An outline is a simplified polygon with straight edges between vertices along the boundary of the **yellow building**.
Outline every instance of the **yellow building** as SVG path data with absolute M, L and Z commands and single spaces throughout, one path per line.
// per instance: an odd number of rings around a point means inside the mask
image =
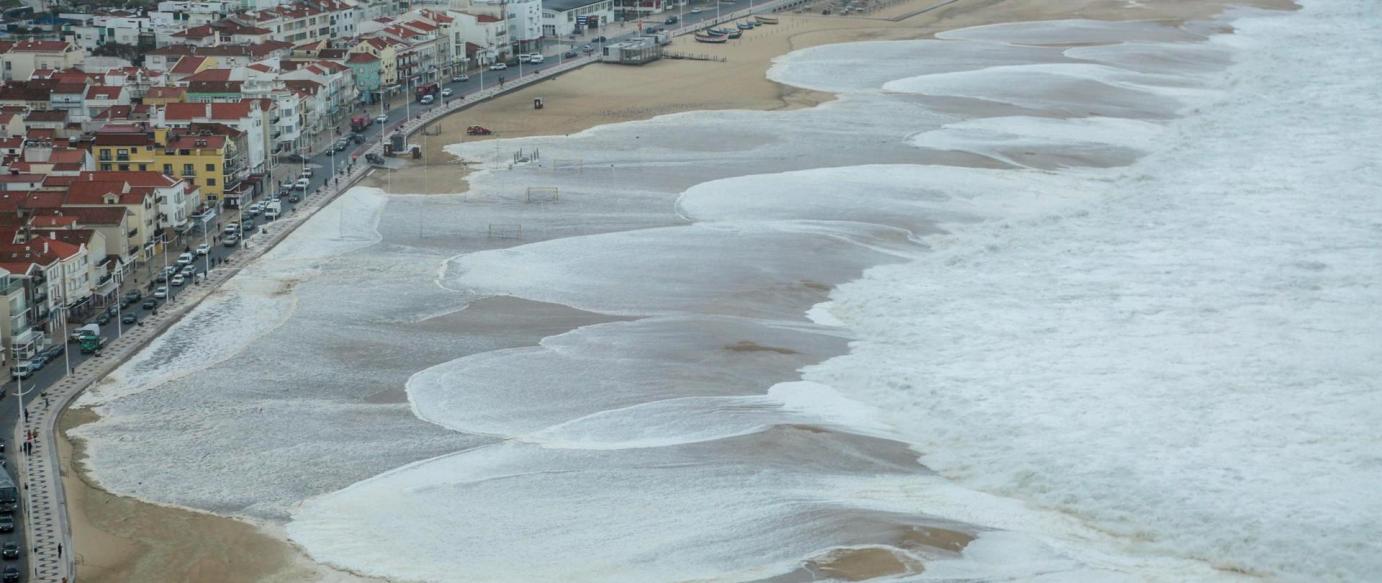
M 380 82 L 386 88 L 399 83 L 396 62 L 396 52 L 393 46 L 383 39 L 377 38 L 366 38 L 350 50 L 351 53 L 363 53 L 372 55 L 380 60 Z
M 154 171 L 173 178 L 185 180 L 200 191 L 207 204 L 215 204 L 223 199 L 226 182 L 235 178 L 226 175 L 226 162 L 237 158 L 236 146 L 225 136 L 179 129 L 157 128 L 147 131 L 137 125 L 118 128 L 105 128 L 95 136 L 92 149 L 98 169 L 105 171 Z

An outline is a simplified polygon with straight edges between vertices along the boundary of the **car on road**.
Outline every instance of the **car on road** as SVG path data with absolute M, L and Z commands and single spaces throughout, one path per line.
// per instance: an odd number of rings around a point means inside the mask
M 138 301 L 142 298 L 142 293 L 137 290 L 131 290 L 125 293 L 125 297 L 127 300 Z
M 29 359 L 29 365 L 34 371 L 41 370 L 49 362 L 47 358 L 41 355 L 35 355 Z
M 287 161 L 301 163 L 307 161 L 302 155 L 295 153 L 291 153 L 284 157 Z
M 469 76 L 465 74 L 461 74 L 452 77 L 452 82 L 466 82 L 469 80 Z
M 150 298 L 143 301 L 141 305 L 142 309 L 146 310 L 150 310 L 155 308 L 160 304 L 155 298 Z
M 252 234 L 253 230 L 255 226 L 255 222 L 246 217 L 243 224 L 243 229 L 247 232 Z
M 677 15 L 673 15 L 666 18 L 664 23 L 667 25 L 673 25 L 678 23 L 679 19 Z
M 184 252 L 178 256 L 177 260 L 177 264 L 181 266 L 190 264 L 195 258 L 193 254 L 189 252 Z
M 574 50 L 567 50 L 563 55 L 564 58 L 577 58 L 580 54 Z
M 181 275 L 176 275 L 171 278 L 170 282 L 171 286 L 176 287 L 182 286 L 186 282 L 185 278 Z
M 37 369 L 33 367 L 29 362 L 25 361 L 18 364 L 11 368 L 11 378 L 16 379 L 23 379 L 28 378 L 34 374 Z
M 388 120 L 388 116 L 385 114 L 381 114 L 375 118 L 376 123 L 385 124 Z
M 104 325 L 110 322 L 111 316 L 108 312 L 104 312 L 98 314 L 95 320 L 99 325 Z
M 347 137 L 343 137 L 334 142 L 332 148 L 332 152 L 341 152 L 349 148 L 351 144 L 351 140 Z
M 692 14 L 699 14 L 702 12 L 702 8 L 698 7 L 693 7 L 691 11 Z
M 519 63 L 529 63 L 532 55 L 527 53 L 523 53 L 518 55 L 517 59 Z
M 208 255 L 210 248 L 208 244 L 203 243 L 198 245 L 195 251 L 196 254 L 200 256 Z
M 180 275 L 185 278 L 189 278 L 196 273 L 196 265 L 188 265 L 181 270 Z
M 236 247 L 239 243 L 239 237 L 235 235 L 227 235 L 222 239 L 222 243 L 224 247 Z
M 538 64 L 543 63 L 545 58 L 542 54 L 532 54 L 529 62 L 532 64 Z
M 301 177 L 305 178 L 309 178 L 313 176 L 314 170 L 311 168 L 303 168 L 300 174 Z
M 449 97 L 453 95 L 453 90 L 449 88 L 442 88 L 441 93 L 442 97 Z
M 20 553 L 18 545 L 14 541 L 9 541 L 4 543 L 3 547 L 0 550 L 0 557 L 6 560 L 14 560 L 19 558 Z
M 56 358 L 64 353 L 66 348 L 64 345 L 53 345 L 39 353 L 50 360 L 56 359 Z
M 233 236 L 239 234 L 239 227 L 238 223 L 229 223 L 224 227 L 223 232 L 223 236 Z
M 299 179 L 294 185 L 294 187 L 305 192 L 310 185 L 310 179 L 305 177 Z
M 418 104 L 425 105 L 429 105 L 433 103 L 435 99 L 434 99 L 433 95 L 428 94 L 421 97 Z
M 15 526 L 13 518 L 6 516 L 0 516 L 0 533 L 7 533 L 15 531 Z
M 20 579 L 20 572 L 15 566 L 7 566 L 0 575 L 0 581 L 7 583 L 17 583 Z
M 121 318 L 121 323 L 125 325 L 132 325 L 137 323 L 137 318 L 136 314 L 132 313 L 124 313 Z
M 157 299 L 163 299 L 167 298 L 168 294 L 168 288 L 165 286 L 158 286 L 153 293 L 153 297 Z
M 498 62 L 490 65 L 489 70 L 495 71 L 502 70 L 506 70 L 509 66 L 505 63 L 502 62 Z
M 296 203 L 301 201 L 301 197 L 298 194 L 294 193 L 288 196 L 289 202 Z

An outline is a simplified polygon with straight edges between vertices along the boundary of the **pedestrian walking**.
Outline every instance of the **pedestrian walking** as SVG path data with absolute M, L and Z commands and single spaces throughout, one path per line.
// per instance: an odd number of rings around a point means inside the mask
M 57 546 L 57 555 L 60 559 L 61 558 L 63 549 L 62 545 L 59 543 Z

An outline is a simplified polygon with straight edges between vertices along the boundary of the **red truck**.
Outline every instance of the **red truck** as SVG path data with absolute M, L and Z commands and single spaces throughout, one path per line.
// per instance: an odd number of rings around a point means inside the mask
M 366 115 L 358 115 L 353 117 L 351 123 L 352 131 L 357 133 L 364 132 L 373 122 L 373 118 Z

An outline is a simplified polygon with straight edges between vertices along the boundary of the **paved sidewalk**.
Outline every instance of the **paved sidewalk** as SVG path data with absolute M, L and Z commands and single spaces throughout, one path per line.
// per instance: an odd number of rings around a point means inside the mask
M 80 365 L 68 376 L 46 389 L 41 397 L 30 402 L 24 422 L 16 430 L 14 443 L 17 451 L 30 432 L 36 432 L 30 455 L 17 454 L 29 545 L 30 581 L 46 583 L 75 583 L 78 565 L 73 559 L 70 525 L 61 478 L 61 466 L 56 446 L 58 418 L 63 410 L 81 393 L 131 358 L 247 265 L 283 240 L 297 227 L 372 171 L 373 166 L 359 163 L 336 187 L 329 182 L 318 191 L 308 195 L 296 212 L 264 226 L 270 232 L 254 235 L 248 242 L 249 252 L 213 269 L 203 283 L 185 291 L 117 339 L 106 346 L 101 357 Z M 438 119 L 484 100 L 539 82 L 597 61 L 598 55 L 580 57 L 506 82 L 503 87 L 488 88 L 430 110 L 391 129 L 403 131 L 409 136 Z M 754 13 L 770 12 L 777 6 L 801 1 L 782 0 L 723 15 L 718 21 L 722 22 Z M 381 131 L 379 140 L 360 153 L 360 158 L 369 153 L 382 154 L 382 143 L 389 133 Z M 675 34 L 686 34 L 707 24 L 703 22 L 678 29 Z

